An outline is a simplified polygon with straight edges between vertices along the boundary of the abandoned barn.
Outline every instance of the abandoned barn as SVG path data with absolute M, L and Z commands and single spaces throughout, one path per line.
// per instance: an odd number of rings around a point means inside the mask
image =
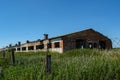
M 89 29 L 81 31 L 68 34 L 67 34 L 60 36 L 50 38 L 41 40 L 40 39 L 35 41 L 30 42 L 30 41 L 27 40 L 26 43 L 22 44 L 20 42 L 14 46 L 15 50 L 18 52 L 22 52 L 22 51 L 26 52 L 31 51 L 45 51 L 46 49 L 46 44 L 49 44 L 49 50 L 51 51 L 55 51 L 61 53 L 63 53 L 65 51 L 78 48 L 93 48 L 106 49 L 110 49 L 112 48 L 112 44 L 111 40 L 102 34 L 92 29 Z

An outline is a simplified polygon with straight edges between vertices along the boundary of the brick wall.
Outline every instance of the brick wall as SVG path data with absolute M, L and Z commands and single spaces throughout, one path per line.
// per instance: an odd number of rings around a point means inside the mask
M 64 45 L 63 49 L 64 51 L 72 49 L 75 49 L 76 47 L 76 39 L 81 39 L 85 40 L 86 43 L 85 44 L 86 49 L 88 46 L 88 42 L 91 41 L 98 43 L 96 44 L 99 45 L 99 41 L 105 41 L 106 45 L 106 49 L 108 49 L 112 48 L 112 44 L 111 40 L 110 40 L 106 37 L 100 34 L 99 33 L 92 30 L 86 30 L 88 31 L 83 31 L 75 33 L 65 36 L 61 39 L 63 39 L 63 47 Z

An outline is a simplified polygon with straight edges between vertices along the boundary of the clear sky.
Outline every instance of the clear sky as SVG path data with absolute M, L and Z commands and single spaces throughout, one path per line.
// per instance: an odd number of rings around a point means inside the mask
M 51 37 L 52 37 L 69 33 L 86 29 L 92 28 L 102 33 L 110 38 L 118 38 L 120 39 L 120 0 L 0 0 L 0 47 L 4 47 L 10 44 L 14 44 L 20 41 L 25 44 L 26 40 L 30 40 L 31 41 L 39 39 L 43 39 L 43 35 L 44 33 L 48 33 L 50 38 Z

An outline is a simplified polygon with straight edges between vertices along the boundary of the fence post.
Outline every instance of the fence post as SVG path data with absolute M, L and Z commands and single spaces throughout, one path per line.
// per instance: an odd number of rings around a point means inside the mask
M 51 72 L 51 55 L 46 55 L 46 72 L 49 73 Z
M 15 64 L 15 59 L 14 52 L 14 48 L 12 48 L 11 55 L 11 59 L 13 67 Z
M 46 49 L 46 73 L 50 73 L 51 71 L 51 55 L 49 53 L 49 49 L 47 39 L 48 41 L 48 34 L 44 34 L 44 37 L 46 41 L 45 45 Z

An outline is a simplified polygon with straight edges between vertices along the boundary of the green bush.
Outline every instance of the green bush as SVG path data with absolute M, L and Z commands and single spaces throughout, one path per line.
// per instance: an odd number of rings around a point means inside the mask
M 2 67 L 6 67 L 8 64 L 8 62 L 6 58 L 0 58 L 0 66 Z

